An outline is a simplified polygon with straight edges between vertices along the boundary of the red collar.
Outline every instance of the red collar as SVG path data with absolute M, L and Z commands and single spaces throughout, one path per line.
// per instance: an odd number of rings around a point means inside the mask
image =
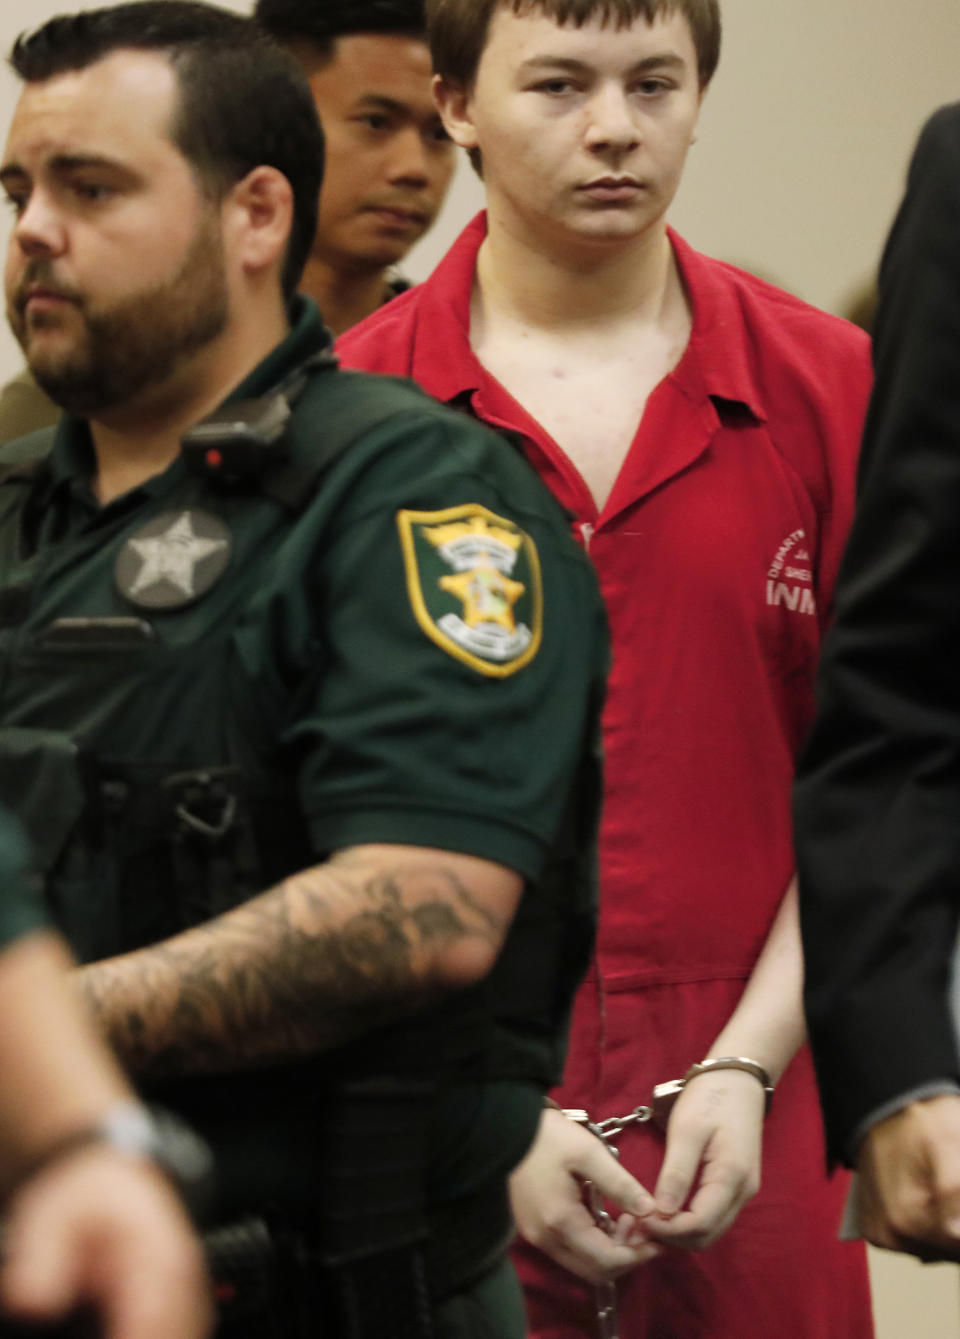
M 713 261 L 694 250 L 670 228 L 668 236 L 693 308 L 693 327 L 688 347 L 672 376 L 685 394 L 697 403 L 712 398 L 743 403 L 758 420 L 767 416 L 752 370 L 743 323 L 742 297 L 752 286 L 761 282 L 733 267 Z M 486 235 L 486 215 L 481 212 L 467 225 L 431 275 L 418 289 L 418 321 L 432 333 L 428 345 L 418 340 L 413 348 L 412 378 L 430 386 L 433 396 L 445 401 L 473 392 L 486 377 L 469 344 L 470 305 L 479 248 Z M 439 365 L 435 353 L 438 346 L 450 351 Z

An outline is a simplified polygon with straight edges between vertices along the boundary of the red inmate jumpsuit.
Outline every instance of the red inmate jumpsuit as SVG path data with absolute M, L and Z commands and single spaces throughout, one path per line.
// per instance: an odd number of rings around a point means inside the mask
M 578 471 L 550 437 L 478 362 L 469 347 L 469 300 L 485 224 L 482 216 L 470 224 L 430 278 L 345 335 L 337 347 L 345 366 L 411 376 L 440 400 L 460 402 L 487 423 L 521 434 L 531 462 L 568 510 L 596 564 L 611 620 L 614 661 L 605 716 L 606 788 L 601 843 L 601 921 L 594 967 L 578 996 L 565 1083 L 553 1096 L 602 1120 L 647 1100 L 654 1083 L 679 1076 L 704 1054 L 733 1011 L 793 872 L 789 795 L 796 753 L 811 718 L 815 664 L 853 499 L 855 459 L 870 382 L 868 342 L 861 332 L 730 266 L 708 259 L 669 234 L 693 310 L 692 338 L 679 365 L 654 391 L 608 502 L 599 513 Z M 726 1236 L 704 1253 L 671 1252 L 620 1281 L 621 1339 L 868 1339 L 872 1332 L 864 1250 L 835 1240 L 847 1177 L 827 1179 L 820 1117 L 809 1054 L 805 1047 L 781 1079 L 765 1129 L 763 1187 Z M 523 1243 L 515 1255 L 537 1339 L 568 1339 L 596 1334 L 591 1289 Z M 636 1126 L 620 1139 L 623 1162 L 648 1188 L 654 1187 L 664 1151 L 661 1138 Z

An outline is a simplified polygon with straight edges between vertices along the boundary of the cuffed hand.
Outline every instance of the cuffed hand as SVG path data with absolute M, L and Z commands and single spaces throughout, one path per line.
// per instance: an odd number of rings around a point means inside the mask
M 699 1251 L 713 1243 L 731 1226 L 744 1204 L 757 1193 L 760 1183 L 762 1130 L 765 1107 L 765 1091 L 752 1075 L 731 1068 L 701 1074 L 690 1080 L 674 1106 L 668 1123 L 666 1150 L 656 1188 L 656 1215 L 644 1221 L 650 1235 L 664 1244 Z
M 660 1249 L 649 1239 L 643 1222 L 654 1207 L 651 1195 L 628 1173 L 595 1136 L 554 1109 L 545 1109 L 533 1147 L 511 1177 L 510 1190 L 514 1217 L 521 1236 L 577 1276 L 595 1284 L 612 1281 L 658 1254 Z M 584 1201 L 584 1181 L 592 1181 L 609 1205 L 623 1210 L 611 1236 L 596 1224 Z

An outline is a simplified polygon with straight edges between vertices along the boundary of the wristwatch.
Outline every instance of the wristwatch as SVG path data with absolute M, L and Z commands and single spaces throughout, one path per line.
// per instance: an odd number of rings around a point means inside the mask
M 215 1185 L 213 1156 L 206 1142 L 175 1114 L 164 1108 L 125 1100 L 111 1106 L 96 1123 L 73 1131 L 61 1138 L 32 1163 L 18 1182 L 23 1182 L 62 1158 L 91 1145 L 104 1144 L 128 1156 L 148 1160 L 166 1175 L 179 1193 L 192 1217 L 201 1221 L 212 1207 Z

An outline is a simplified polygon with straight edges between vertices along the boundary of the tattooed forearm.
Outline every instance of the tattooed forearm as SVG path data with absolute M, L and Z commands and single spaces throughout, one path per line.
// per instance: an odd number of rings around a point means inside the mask
M 330 1047 L 417 1008 L 441 991 L 470 983 L 491 966 L 508 926 L 520 883 L 514 875 L 487 865 L 479 892 L 470 876 L 482 862 L 455 856 L 421 864 L 404 858 L 389 867 L 349 852 L 323 866 L 303 872 L 227 914 L 158 945 L 81 969 L 78 978 L 87 1003 L 124 1063 L 134 1071 L 159 1075 L 235 1068 L 264 1059 L 296 1055 Z

